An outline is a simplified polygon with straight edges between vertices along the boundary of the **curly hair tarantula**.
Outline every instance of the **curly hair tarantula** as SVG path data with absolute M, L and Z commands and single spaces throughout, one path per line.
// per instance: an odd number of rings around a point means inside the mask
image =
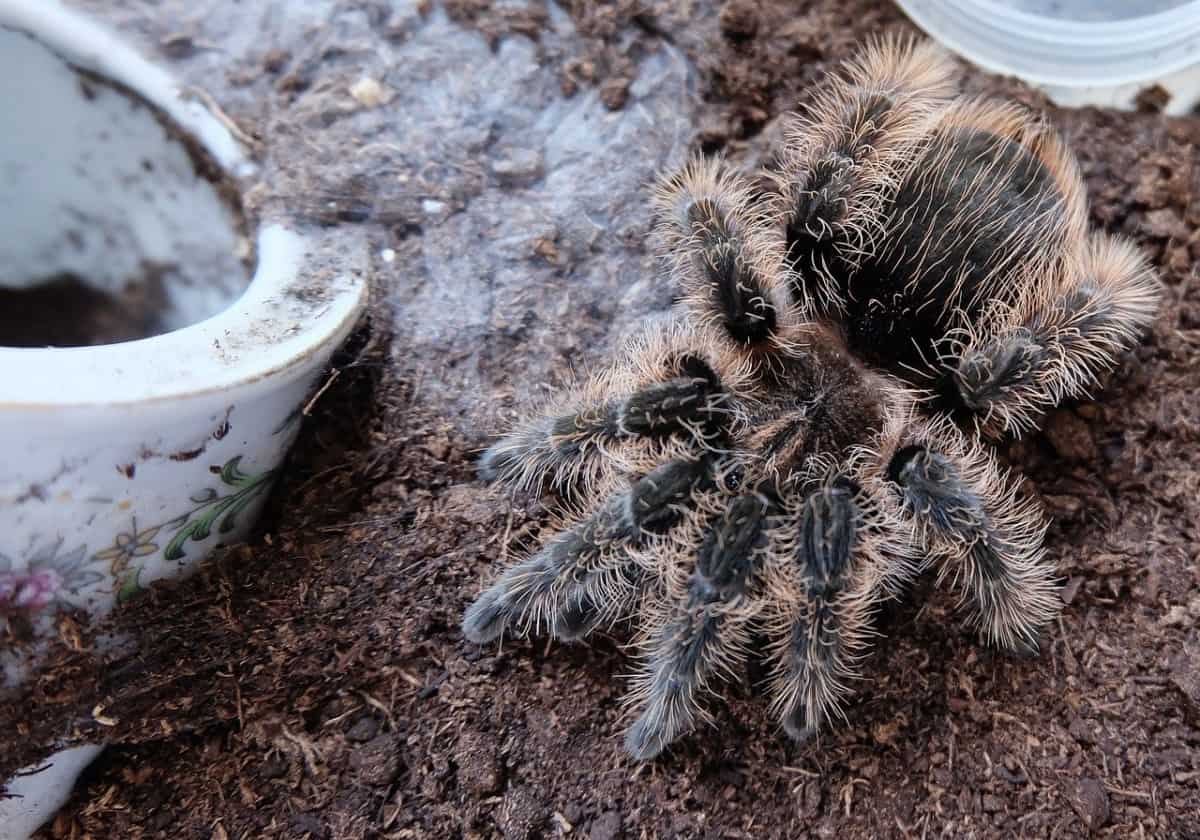
M 629 698 L 641 711 L 625 738 L 630 754 L 645 761 L 709 716 L 702 702 L 760 646 L 770 661 L 773 711 L 789 734 L 801 740 L 839 716 L 871 640 L 873 613 L 930 565 L 960 590 L 985 641 L 1015 653 L 1035 653 L 1040 629 L 1060 608 L 1053 567 L 1043 556 L 1044 517 L 969 430 L 1017 434 L 1034 427 L 1041 412 L 1092 387 L 1151 320 L 1158 304 L 1158 281 L 1131 244 L 1087 229 L 1084 190 L 1076 163 L 1060 139 L 1038 118 L 1012 104 L 956 97 L 951 60 L 930 44 L 894 38 L 873 43 L 823 86 L 806 112 L 790 116 L 782 149 L 760 181 L 752 181 L 721 160 L 697 159 L 658 184 L 654 196 L 657 237 L 683 300 L 669 326 L 648 330 L 623 349 L 622 358 L 490 447 L 479 463 L 481 475 L 530 490 L 553 489 L 559 498 L 557 532 L 532 556 L 507 569 L 467 610 L 462 629 L 475 642 L 542 631 L 568 641 L 631 618 L 640 659 Z

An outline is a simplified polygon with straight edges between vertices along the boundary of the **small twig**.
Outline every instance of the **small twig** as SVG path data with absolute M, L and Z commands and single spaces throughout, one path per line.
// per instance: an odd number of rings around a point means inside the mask
M 500 556 L 498 562 L 502 566 L 505 562 L 507 557 L 509 541 L 511 534 L 513 519 L 513 509 L 510 501 L 508 508 L 508 513 L 506 527 L 501 542 Z
M 1105 786 L 1108 792 L 1115 795 L 1127 798 L 1135 799 L 1143 801 L 1151 801 L 1153 798 L 1151 794 L 1138 791 L 1132 791 L 1123 789 L 1108 785 Z
M 181 89 L 181 96 L 190 97 L 200 101 L 216 120 L 220 123 L 238 140 L 256 152 L 262 149 L 262 143 L 243 129 L 228 115 L 208 92 L 198 87 L 188 86 Z
M 355 705 L 347 711 L 328 720 L 322 724 L 322 728 L 334 726 L 351 716 L 355 714 L 361 710 L 363 706 Z
M 240 689 L 240 683 L 235 670 L 231 662 L 229 673 L 225 673 L 220 670 L 216 671 L 216 676 L 232 680 L 235 693 L 235 698 L 237 717 L 239 724 L 239 732 L 245 732 L 245 726 L 242 695 Z
M 319 764 L 324 761 L 321 751 L 316 744 L 300 735 L 294 734 L 284 725 L 281 729 L 283 738 L 298 748 L 310 773 L 314 778 L 319 776 Z
M 396 730 L 396 723 L 388 706 L 376 698 L 361 690 L 359 694 L 369 706 L 382 713 L 392 731 Z M 401 671 L 401 675 L 406 677 L 405 672 Z
M 853 778 L 841 787 L 841 797 L 844 803 L 844 813 L 846 818 L 850 818 L 852 814 L 853 790 L 856 785 L 870 786 L 868 780 L 860 778 Z
M 997 710 L 991 712 L 993 718 L 1000 719 L 1012 724 L 1015 724 L 1023 728 L 1028 732 L 1032 731 L 1028 724 L 1013 715 Z
M 798 774 L 810 778 L 819 778 L 821 774 L 796 766 L 782 766 L 780 769 L 785 772 Z
M 307 403 L 302 411 L 303 416 L 309 417 L 315 404 L 325 392 L 329 389 L 341 373 L 341 368 L 334 368 L 325 382 Z
M 397 672 L 400 678 L 416 689 L 424 688 L 424 683 L 416 676 L 400 668 Z

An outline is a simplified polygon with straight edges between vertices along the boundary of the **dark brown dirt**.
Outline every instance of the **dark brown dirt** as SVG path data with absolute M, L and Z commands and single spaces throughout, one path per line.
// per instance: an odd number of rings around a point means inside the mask
M 59 652 L 70 667 L 34 685 L 39 708 L 76 709 L 85 735 L 97 704 L 119 721 L 104 732 L 113 745 L 44 836 L 108 838 L 711 837 L 1200 837 L 1200 303 L 1193 263 L 1200 257 L 1194 159 L 1200 123 L 1156 114 L 1051 111 L 1084 165 L 1096 224 L 1134 237 L 1160 268 L 1167 296 L 1157 325 L 1096 401 L 1065 407 L 1048 418 L 1045 431 L 1007 447 L 1005 455 L 1055 517 L 1047 544 L 1065 579 L 1066 608 L 1040 660 L 1019 663 L 996 656 L 960 629 L 951 598 L 924 585 L 906 606 L 884 617 L 882 637 L 847 725 L 811 746 L 790 745 L 768 720 L 749 678 L 716 707 L 717 728 L 688 737 L 666 759 L 638 768 L 621 755 L 622 640 L 602 637 L 587 645 L 507 642 L 500 649 L 466 644 L 457 628 L 463 609 L 491 568 L 537 540 L 539 503 L 509 499 L 472 481 L 472 457 L 486 440 L 459 427 L 423 386 L 429 361 L 386 346 L 386 328 L 338 362 L 347 367 L 310 419 L 259 540 L 223 556 L 187 582 L 161 587 L 117 617 L 117 628 L 140 641 L 140 652 L 99 668 L 86 651 Z M 617 4 L 615 27 L 642 14 L 633 42 L 639 50 L 666 36 L 706 68 L 705 146 L 754 157 L 774 118 L 863 36 L 903 23 L 890 6 L 866 1 L 764 2 L 693 8 L 687 28 L 661 14 Z M 47 727 L 20 710 L 4 709 L 0 729 L 38 740 Z M 1017 84 L 965 70 L 967 87 L 1041 100 Z M 520 391 L 520 345 L 492 363 Z M 0 754 L 0 775 L 20 762 L 20 737 Z M 404 274 L 381 264 L 380 281 L 403 289 Z M 417 246 L 402 240 L 397 265 Z
M 667 34 L 661 28 L 660 16 L 667 15 L 674 22 L 681 20 L 669 4 L 630 0 L 566 0 L 561 5 L 570 15 L 578 32 L 584 37 L 584 48 L 579 54 L 568 56 L 543 56 L 544 60 L 554 61 L 559 73 L 563 95 L 571 96 L 584 86 L 597 85 L 603 104 L 610 109 L 619 109 L 625 104 L 629 87 L 636 76 L 636 63 L 647 48 L 656 48 L 655 39 Z M 445 7 L 453 20 L 476 29 L 485 35 L 493 46 L 505 35 L 520 34 L 536 39 L 549 20 L 549 13 L 544 3 L 533 3 L 516 7 L 490 0 L 446 0 Z M 630 39 L 630 25 L 635 28 Z
M 53 277 L 26 289 L 0 287 L 0 345 L 12 347 L 74 347 L 123 342 L 157 335 L 164 331 L 161 325 L 161 314 L 166 302 L 162 268 L 150 267 L 141 278 L 127 284 L 120 294 L 112 295 L 91 287 L 81 278 L 71 275 Z

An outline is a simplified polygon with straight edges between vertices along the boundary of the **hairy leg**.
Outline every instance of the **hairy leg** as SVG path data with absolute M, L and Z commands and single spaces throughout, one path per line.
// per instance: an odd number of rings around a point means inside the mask
M 885 203 L 898 186 L 900 175 L 933 118 L 953 94 L 954 68 L 946 54 L 932 44 L 897 38 L 877 41 L 846 65 L 844 77 L 830 79 L 805 111 L 790 118 L 774 178 L 777 192 L 772 213 L 785 238 L 788 261 L 801 298 L 812 299 L 817 312 L 842 312 L 846 305 L 844 278 L 870 249 L 878 235 Z
M 709 717 L 702 704 L 715 678 L 732 676 L 736 667 L 744 660 L 759 602 L 755 596 L 757 569 L 769 526 L 772 499 L 754 492 L 720 499 L 721 508 L 703 515 L 692 532 L 694 541 L 678 545 L 675 557 L 666 557 L 665 591 L 661 597 L 648 599 L 643 610 L 644 635 L 640 642 L 642 663 L 634 677 L 630 700 L 642 708 L 626 735 L 625 746 L 636 759 L 649 761 L 679 736 Z
M 685 437 L 700 449 L 712 447 L 726 424 L 730 410 L 728 385 L 736 385 L 740 375 L 738 363 L 688 327 L 672 324 L 662 330 L 649 332 L 633 340 L 625 349 L 621 359 L 580 386 L 565 391 L 565 396 L 532 418 L 523 422 L 484 452 L 477 467 L 483 480 L 501 480 L 525 489 L 541 489 L 546 486 L 568 495 L 587 495 L 622 458 L 630 447 L 639 452 L 645 443 Z
M 709 479 L 709 458 L 681 456 L 654 467 L 624 490 L 599 501 L 591 513 L 546 542 L 540 552 L 508 569 L 468 608 L 463 621 L 463 633 L 473 641 L 483 643 L 497 638 L 507 630 L 521 635 L 547 631 L 560 638 L 575 639 L 604 624 L 614 622 L 632 607 L 646 572 L 634 560 L 638 548 L 661 548 L 665 536 L 683 517 L 698 491 Z
M 1003 309 L 980 323 L 958 361 L 954 377 L 965 406 L 977 412 L 984 427 L 1017 434 L 1034 426 L 1041 413 L 1066 399 L 1083 395 L 1096 385 L 1100 374 L 1114 366 L 1119 355 L 1129 349 L 1154 318 L 1161 293 L 1152 269 L 1131 243 L 1102 234 L 1091 235 L 1061 284 L 1033 283 L 1027 302 L 1020 309 Z
M 792 304 L 784 267 L 782 243 L 772 232 L 767 217 L 756 207 L 755 196 L 747 180 L 722 159 L 696 157 L 677 172 L 660 180 L 654 192 L 655 230 L 662 253 L 670 265 L 672 278 L 680 286 L 687 309 L 698 321 L 722 331 L 739 347 L 766 352 L 804 316 L 804 307 Z
M 939 567 L 939 579 L 952 577 L 974 608 L 973 618 L 987 642 L 1015 652 L 1029 653 L 1037 651 L 1039 630 L 1057 614 L 1061 606 L 1053 566 L 1045 560 L 1042 544 L 1046 523 L 1035 500 L 1018 498 L 1017 487 L 999 469 L 993 457 L 977 443 L 967 441 L 946 421 L 930 428 L 893 456 L 890 478 L 898 485 L 907 511 Z
M 773 709 L 790 736 L 802 741 L 840 715 L 852 681 L 860 676 L 860 664 L 873 634 L 870 626 L 873 614 L 886 593 L 880 580 L 883 558 L 877 555 L 871 503 L 845 475 L 836 475 L 805 497 L 791 499 L 786 538 L 774 544 L 767 575 L 771 610 L 765 620 L 774 667 L 772 679 Z

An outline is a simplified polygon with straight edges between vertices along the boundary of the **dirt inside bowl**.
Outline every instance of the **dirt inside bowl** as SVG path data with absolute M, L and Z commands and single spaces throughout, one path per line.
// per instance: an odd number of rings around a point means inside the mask
M 119 295 L 111 295 L 93 287 L 75 274 L 63 274 L 40 281 L 28 288 L 16 289 L 0 283 L 0 346 L 33 348 L 90 346 L 117 343 L 158 335 L 164 331 L 160 319 L 167 298 L 162 275 L 169 267 L 147 266 L 142 277 L 128 283 Z
M 105 246 L 98 257 L 79 270 L 57 271 L 44 277 L 12 276 L 12 265 L 0 266 L 0 347 L 38 348 L 96 346 L 153 337 L 209 317 L 234 302 L 248 284 L 254 259 L 241 192 L 235 177 L 223 170 L 206 148 L 163 110 L 128 86 L 57 58 L 73 76 L 82 103 L 113 96 L 134 118 L 118 126 L 82 124 L 110 143 L 118 130 L 117 145 L 147 142 L 137 132 L 145 126 L 133 120 L 140 118 L 161 129 L 140 163 L 136 178 L 107 161 L 110 170 L 122 173 L 119 189 L 97 190 L 108 202 L 103 213 L 89 215 L 75 205 L 58 208 L 54 230 L 65 250 L 83 251 L 89 239 L 102 238 Z M 155 239 L 154 224 L 128 217 L 145 210 L 135 202 L 157 190 L 173 199 L 193 198 L 185 211 L 167 204 L 169 210 L 184 217 L 156 219 L 163 231 L 179 227 L 209 231 L 200 223 L 214 224 L 207 216 L 197 221 L 197 212 L 212 213 L 213 207 L 197 208 L 194 195 L 212 192 L 236 248 L 224 253 L 218 243 L 187 241 L 189 254 L 171 253 L 166 259 L 137 258 L 136 249 Z M 17 173 L 33 172 L 35 179 L 13 181 L 36 193 L 52 175 L 45 160 L 19 157 L 6 163 Z M 183 150 L 183 174 L 155 169 L 154 155 L 161 154 L 160 166 L 176 148 Z M 74 163 L 77 170 L 89 170 L 90 153 Z M 63 113 L 62 101 L 51 101 L 49 113 Z M 114 280 L 105 270 L 114 265 L 123 267 Z M 85 192 L 97 187 L 82 179 L 77 188 Z M 18 190 L 17 203 L 31 198 Z M 5 33 L 20 40 L 30 36 Z M 135 205 L 126 212 L 126 198 Z M 175 247 L 185 240 L 173 239 Z

